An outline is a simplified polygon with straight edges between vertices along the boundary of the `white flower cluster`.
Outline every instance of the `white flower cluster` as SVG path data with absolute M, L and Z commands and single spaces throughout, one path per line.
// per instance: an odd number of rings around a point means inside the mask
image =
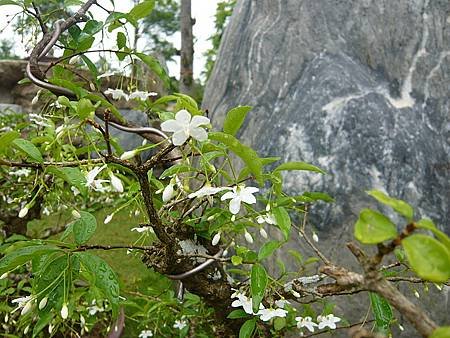
M 254 315 L 259 316 L 262 321 L 268 321 L 276 317 L 286 317 L 288 311 L 284 310 L 283 308 L 287 301 L 276 303 L 276 305 L 280 307 L 276 308 L 270 308 L 266 309 L 261 302 L 258 313 L 254 313 L 252 307 L 252 298 L 245 295 L 239 291 L 236 291 L 232 296 L 232 298 L 238 298 L 232 302 L 232 307 L 242 307 L 246 313 Z
M 50 127 L 51 125 L 48 119 L 40 115 L 32 113 L 29 114 L 30 121 L 36 125 L 39 125 L 45 127 Z
M 140 91 L 139 90 L 132 92 L 129 94 L 125 93 L 122 89 L 116 89 L 108 88 L 105 92 L 106 95 L 111 95 L 114 100 L 119 100 L 123 98 L 127 101 L 134 99 L 145 100 L 149 97 L 153 96 L 157 96 L 158 94 L 154 92 Z
M 107 167 L 104 165 L 100 167 L 95 167 L 86 174 L 86 186 L 98 192 L 105 192 L 109 190 L 106 186 L 103 186 L 103 183 L 110 182 L 113 189 L 118 192 L 122 193 L 124 190 L 121 180 L 111 172 L 109 173 L 110 181 L 101 179 L 95 179 L 101 171 Z
M 317 323 L 313 321 L 311 317 L 310 316 L 304 317 L 296 317 L 295 319 L 297 322 L 297 326 L 299 329 L 304 327 L 308 329 L 310 332 L 314 332 L 316 326 L 320 330 L 324 329 L 325 328 L 336 329 L 336 323 L 338 323 L 341 319 L 338 317 L 336 317 L 332 314 L 330 314 L 325 316 L 319 315 L 317 318 Z

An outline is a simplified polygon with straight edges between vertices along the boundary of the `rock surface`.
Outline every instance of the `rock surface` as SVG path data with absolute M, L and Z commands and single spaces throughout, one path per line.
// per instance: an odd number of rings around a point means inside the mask
M 376 188 L 408 201 L 420 215 L 430 217 L 450 234 L 450 2 L 446 0 L 319 0 L 311 1 L 289 0 L 240 0 L 237 4 L 222 41 L 216 64 L 205 91 L 203 107 L 209 109 L 214 125 L 220 126 L 228 110 L 238 105 L 253 106 L 239 135 L 240 139 L 255 148 L 261 156 L 281 156 L 286 161 L 305 161 L 322 167 L 330 174 L 322 177 L 313 174 L 297 173 L 286 176 L 285 185 L 292 194 L 307 191 L 325 191 L 337 199 L 335 204 L 315 207 L 311 220 L 320 235 L 322 245 L 332 255 L 341 252 L 337 259 L 344 264 L 354 261 L 342 248 L 345 240 L 351 238 L 353 225 L 362 207 L 377 208 L 377 204 L 365 194 L 365 190 Z M 438 323 L 448 323 L 449 304 L 445 301 L 442 307 L 432 312 Z M 433 304 L 432 297 L 422 302 Z M 293 247 L 302 246 L 300 239 Z

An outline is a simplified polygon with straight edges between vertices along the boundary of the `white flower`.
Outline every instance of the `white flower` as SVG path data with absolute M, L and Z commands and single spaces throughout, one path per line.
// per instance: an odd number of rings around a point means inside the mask
M 40 301 L 38 306 L 39 310 L 42 310 L 47 305 L 48 297 L 45 297 L 40 300 L 42 301 Z
M 102 312 L 105 310 L 101 307 L 98 307 L 96 304 L 95 300 L 93 300 L 92 303 L 93 304 L 89 307 L 87 307 L 88 311 L 91 316 L 96 314 L 98 312 Z
M 286 317 L 288 311 L 279 308 L 277 309 L 268 308 L 270 309 L 263 309 L 258 311 L 257 315 L 259 315 L 261 320 L 264 321 L 268 321 L 273 318 L 276 317 Z
M 150 96 L 155 96 L 151 94 L 155 94 L 158 95 L 155 93 L 150 93 L 146 91 L 141 91 L 137 90 L 129 94 L 129 99 L 136 99 L 136 98 L 141 100 L 145 100 Z
M 124 190 L 122 183 L 122 181 L 116 176 L 111 172 L 109 174 L 111 180 L 111 184 L 116 191 L 122 193 Z
M 283 298 L 275 301 L 275 305 L 280 308 L 284 308 L 286 304 L 290 304 L 291 303 L 287 300 Z
M 145 338 L 152 337 L 153 335 L 152 331 L 150 330 L 144 330 L 139 334 L 138 338 Z
M 259 224 L 266 223 L 272 225 L 276 225 L 276 220 L 273 214 L 271 213 L 267 213 L 263 215 L 259 215 L 256 219 Z
M 261 236 L 265 239 L 269 238 L 268 237 L 268 235 L 264 228 L 260 228 L 259 232 Z
M 317 317 L 318 325 L 319 330 L 326 328 L 324 327 L 328 327 L 331 329 L 336 329 L 336 323 L 340 321 L 341 319 L 338 317 L 336 317 L 332 314 L 330 314 L 326 316 L 319 316 Z
M 111 214 L 107 216 L 104 221 L 104 224 L 108 224 L 112 219 L 114 215 L 115 214 Z
M 246 230 L 244 234 L 245 239 L 249 244 L 253 244 L 253 238 L 250 233 L 249 234 Z
M 53 107 L 57 109 L 61 109 L 63 106 L 57 101 L 54 102 L 49 105 L 49 107 Z
M 206 117 L 197 115 L 192 117 L 188 111 L 184 110 L 180 110 L 175 116 L 175 119 L 170 120 L 166 121 L 161 124 L 161 130 L 169 132 L 173 132 L 172 141 L 175 146 L 179 146 L 185 143 L 189 137 L 191 137 L 199 141 L 205 141 L 208 137 L 207 132 L 199 126 L 209 124 L 210 120 Z
M 215 246 L 219 243 L 221 236 L 221 232 L 218 232 L 213 238 L 211 243 L 214 247 Z
M 128 96 L 124 91 L 120 89 L 116 89 L 108 88 L 105 92 L 106 96 L 107 95 L 111 94 L 113 99 L 115 100 L 119 100 L 122 98 L 126 99 L 128 102 L 129 97 Z
M 314 327 L 315 327 L 319 326 L 314 322 L 313 322 L 311 317 L 307 316 L 308 317 L 296 317 L 295 319 L 297 322 L 297 326 L 299 329 L 303 327 L 306 327 L 310 332 L 314 332 Z
M 68 308 L 66 303 L 64 303 L 62 307 L 60 312 L 61 316 L 62 319 L 64 320 L 68 318 Z
M 46 206 L 45 206 L 42 212 L 43 214 L 47 216 L 51 214 L 49 213 L 51 213 L 49 208 Z
M 36 105 L 39 99 L 39 91 L 33 98 L 31 102 L 32 105 Z
M 26 206 L 22 208 L 19 212 L 18 216 L 19 218 L 23 218 L 28 214 L 29 210 L 29 208 L 27 204 Z
M 79 219 L 81 218 L 81 214 L 76 210 L 74 208 L 71 213 L 73 217 Z
M 116 72 L 112 71 L 108 72 L 102 74 L 97 77 L 98 79 L 112 76 L 116 74 Z
M 20 169 L 17 169 L 19 170 L 9 172 L 10 175 L 15 176 L 21 177 L 22 176 L 28 177 L 31 172 L 31 170 L 29 169 L 24 168 Z
M 414 294 L 416 298 L 420 298 L 420 295 L 416 289 L 414 292 Z
M 136 227 L 131 229 L 131 231 L 135 231 L 139 233 L 148 232 L 153 233 L 154 231 L 152 227 L 150 226 L 144 226 L 142 227 Z
M 22 309 L 21 311 L 21 315 L 24 315 L 31 311 L 34 302 L 34 298 L 31 296 L 25 296 L 27 297 L 22 297 L 12 300 L 12 303 L 18 303 L 18 306 L 11 312 L 14 312 L 20 309 Z
M 231 191 L 224 194 L 221 198 L 222 202 L 227 199 L 231 199 L 229 206 L 229 209 L 232 214 L 238 214 L 240 210 L 241 202 L 247 203 L 248 204 L 252 204 L 256 203 L 256 198 L 252 195 L 260 190 L 255 187 L 246 187 L 243 185 L 238 186 L 234 186 Z
M 205 185 L 205 186 L 201 188 L 197 191 L 188 195 L 188 198 L 196 198 L 196 197 L 200 198 L 201 197 L 213 195 L 225 190 L 231 190 L 231 188 L 227 187 L 212 187 L 209 185 Z
M 86 174 L 86 186 L 91 188 L 95 186 L 95 179 L 100 172 L 107 167 L 104 165 L 100 167 L 99 166 L 95 167 Z
M 312 239 L 316 242 L 320 241 L 319 240 L 318 235 L 314 232 L 313 231 Z
M 76 196 L 80 194 L 80 192 L 74 185 L 73 187 L 72 185 L 71 190 L 74 194 L 74 196 Z
M 237 292 L 232 295 L 232 298 L 237 298 L 239 299 L 233 301 L 231 305 L 233 307 L 240 307 L 242 306 L 244 310 L 247 314 L 254 314 L 252 307 L 252 298 L 249 298 L 243 294 L 239 292 Z M 260 303 L 260 310 L 264 310 L 264 306 Z
M 174 185 L 173 183 L 169 183 L 164 189 L 162 195 L 162 199 L 164 203 L 168 202 L 169 201 L 175 196 L 174 189 Z
M 184 320 L 176 320 L 173 326 L 173 328 L 177 328 L 177 329 L 181 330 L 185 327 L 187 326 L 187 322 Z

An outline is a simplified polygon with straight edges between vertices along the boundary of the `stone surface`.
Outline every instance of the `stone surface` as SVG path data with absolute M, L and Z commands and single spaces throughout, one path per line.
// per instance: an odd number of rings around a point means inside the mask
M 320 166 L 330 174 L 324 177 L 300 172 L 286 176 L 285 185 L 292 194 L 310 190 L 326 192 L 336 198 L 336 204 L 316 206 L 311 215 L 311 223 L 318 230 L 321 246 L 340 263 L 351 264 L 355 261 L 343 249 L 343 242 L 351 237 L 353 225 L 362 207 L 378 207 L 364 192 L 375 187 L 410 202 L 421 216 L 428 216 L 450 233 L 450 19 L 450 2 L 437 0 L 317 0 L 313 1 L 287 0 L 240 0 L 237 4 L 221 44 L 217 62 L 205 91 L 203 107 L 209 109 L 214 125 L 220 126 L 228 110 L 238 105 L 253 105 L 239 136 L 241 140 L 257 149 L 261 156 L 281 156 L 286 161 L 305 161 Z M 433 314 L 439 323 L 448 323 L 449 304 L 446 300 Z M 425 303 L 444 302 L 441 294 L 439 300 L 431 296 Z M 299 239 L 292 247 L 304 247 Z

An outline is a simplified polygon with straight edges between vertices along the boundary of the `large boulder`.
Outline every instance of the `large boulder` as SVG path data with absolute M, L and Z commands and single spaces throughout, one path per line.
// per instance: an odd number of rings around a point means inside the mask
M 337 199 L 334 204 L 316 207 L 311 216 L 311 223 L 319 232 L 323 248 L 339 263 L 349 264 L 354 261 L 344 250 L 343 241 L 351 238 L 353 225 L 362 207 L 377 208 L 376 204 L 364 191 L 374 188 L 383 190 L 412 204 L 419 215 L 430 217 L 450 234 L 450 2 L 446 0 L 320 0 L 310 1 L 288 0 L 242 0 L 237 3 L 221 44 L 216 65 L 205 91 L 203 107 L 209 109 L 214 125 L 220 126 L 228 109 L 238 105 L 253 105 L 239 136 L 241 140 L 255 148 L 261 156 L 280 156 L 286 161 L 306 161 L 321 167 L 329 173 L 323 177 L 302 173 L 288 173 L 284 184 L 292 194 L 308 190 L 327 192 Z M 449 303 L 433 313 L 442 324 L 450 310 Z M 293 247 L 303 245 L 300 239 Z M 402 220 L 390 215 L 401 224 Z

